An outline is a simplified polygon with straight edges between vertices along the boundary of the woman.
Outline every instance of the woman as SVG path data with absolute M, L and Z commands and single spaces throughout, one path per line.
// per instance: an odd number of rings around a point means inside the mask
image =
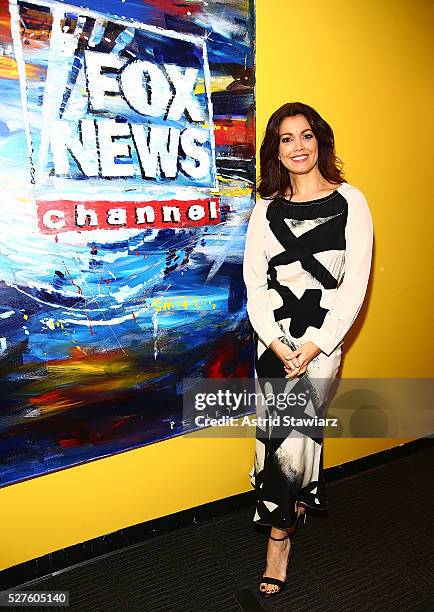
M 254 464 L 249 474 L 256 493 L 255 524 L 272 526 L 267 549 L 267 563 L 259 589 L 267 596 L 279 592 L 286 582 L 286 570 L 292 546 L 289 536 L 294 532 L 297 519 L 308 508 L 325 509 L 327 504 L 322 467 L 322 434 L 303 433 L 295 427 L 274 424 L 270 417 L 280 414 L 326 416 L 328 394 L 340 364 L 343 340 L 354 321 L 363 303 L 370 273 L 373 237 L 372 218 L 363 192 L 346 182 L 336 162 L 333 130 L 312 107 L 296 102 L 283 105 L 270 117 L 260 152 L 261 178 L 258 190 L 261 197 L 252 210 L 246 237 L 243 271 L 247 292 L 247 312 L 254 331 L 256 377 L 260 384 L 268 380 L 260 389 L 264 395 L 271 385 L 274 394 L 280 390 L 306 390 L 310 398 L 309 406 L 278 409 L 257 404 L 257 416 L 268 417 L 267 423 L 257 426 Z

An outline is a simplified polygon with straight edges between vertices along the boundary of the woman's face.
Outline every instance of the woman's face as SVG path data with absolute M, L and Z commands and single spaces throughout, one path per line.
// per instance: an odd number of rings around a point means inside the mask
M 278 157 L 291 174 L 305 174 L 311 171 L 317 163 L 318 159 L 318 142 L 305 116 L 303 115 L 295 115 L 283 119 L 280 124 L 279 131 L 279 142 Z

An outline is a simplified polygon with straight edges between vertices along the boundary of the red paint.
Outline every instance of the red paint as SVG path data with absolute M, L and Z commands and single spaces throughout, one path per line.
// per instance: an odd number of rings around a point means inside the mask
M 213 352 L 204 365 L 205 377 L 208 378 L 249 378 L 249 365 L 241 362 L 240 352 L 237 344 L 232 336 L 227 335 L 219 340 L 214 346 Z
M 63 262 L 65 266 L 65 269 L 70 279 L 72 285 L 76 287 L 78 291 L 78 295 L 81 296 L 82 296 L 82 290 L 80 286 L 75 283 L 65 263 Z
M 80 444 L 79 440 L 75 439 L 61 439 L 58 441 L 59 445 L 63 448 L 66 448 L 80 446 Z
M 58 390 L 54 390 L 43 394 L 38 396 L 29 397 L 29 401 L 33 404 L 38 405 L 36 406 L 42 405 L 53 404 L 63 399 L 62 394 Z
M 214 123 L 214 135 L 216 145 L 227 145 L 231 146 L 240 145 L 247 145 L 254 146 L 255 140 L 255 129 L 254 122 L 250 120 L 238 119 L 229 119 L 227 120 L 216 120 Z
M 70 353 L 71 359 L 72 361 L 76 360 L 80 360 L 84 358 L 88 358 L 88 356 L 84 350 L 75 346 L 72 346 L 69 351 Z M 66 365 L 68 362 L 69 364 L 69 360 L 65 360 Z
M 167 13 L 171 15 L 184 16 L 187 18 L 191 17 L 187 13 L 187 11 L 193 15 L 201 11 L 201 4 L 195 4 L 191 2 L 187 3 L 180 3 L 179 0 L 144 0 L 147 7 L 151 6 L 163 13 Z

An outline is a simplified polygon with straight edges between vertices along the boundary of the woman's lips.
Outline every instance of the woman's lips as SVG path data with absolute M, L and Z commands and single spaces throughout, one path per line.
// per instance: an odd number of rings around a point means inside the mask
M 291 158 L 291 160 L 297 163 L 302 163 L 307 160 L 308 156 L 309 155 L 303 155 L 301 156 L 296 156 Z

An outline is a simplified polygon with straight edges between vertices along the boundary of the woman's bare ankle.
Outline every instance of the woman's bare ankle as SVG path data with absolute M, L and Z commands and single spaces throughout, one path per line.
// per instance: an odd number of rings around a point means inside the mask
M 278 528 L 272 527 L 271 526 L 270 535 L 271 536 L 275 538 L 285 538 L 288 534 L 288 530 L 286 529 L 283 530 Z

